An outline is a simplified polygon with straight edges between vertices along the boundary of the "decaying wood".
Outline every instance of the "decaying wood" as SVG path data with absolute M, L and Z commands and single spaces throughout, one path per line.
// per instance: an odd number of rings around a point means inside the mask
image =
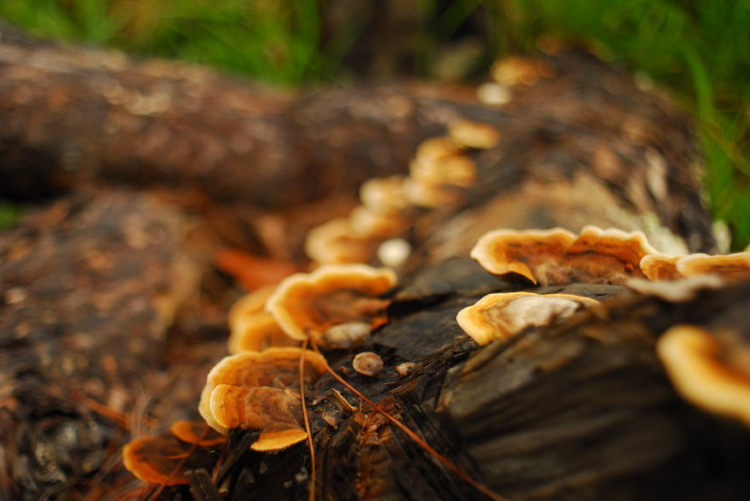
M 530 329 L 512 339 L 479 349 L 455 324 L 456 312 L 489 292 L 517 290 L 519 286 L 493 278 L 464 256 L 478 234 L 488 228 L 562 225 L 575 230 L 587 222 L 636 228 L 651 218 L 680 237 L 688 250 L 711 250 L 714 246 L 693 170 L 698 158 L 685 116 L 656 96 L 639 90 L 630 78 L 584 53 L 563 54 L 549 59 L 556 75 L 515 91 L 513 101 L 501 109 L 482 105 L 470 93 L 420 85 L 392 85 L 318 92 L 303 97 L 254 88 L 203 70 L 165 63 L 134 63 L 123 56 L 35 42 L 8 34 L 0 46 L 0 160 L 6 195 L 39 197 L 74 189 L 0 237 L 0 426 L 0 498 L 116 499 L 153 493 L 121 468 L 119 448 L 133 436 L 164 431 L 174 419 L 193 417 L 207 369 L 224 354 L 226 333 L 215 319 L 235 296 L 210 272 L 201 235 L 232 237 L 226 223 L 234 217 L 248 224 L 249 242 L 271 255 L 300 257 L 295 247 L 308 227 L 349 207 L 363 178 L 405 171 L 416 146 L 424 138 L 442 133 L 458 117 L 493 124 L 503 135 L 499 146 L 473 153 L 481 179 L 460 205 L 425 213 L 412 232 L 417 246 L 410 273 L 394 293 L 389 323 L 376 331 L 365 348 L 382 356 L 386 370 L 372 378 L 355 373 L 350 352 L 328 353 L 331 365 L 380 406 L 395 415 L 466 472 L 509 499 L 737 499 L 750 492 L 745 469 L 750 433 L 735 423 L 710 416 L 684 403 L 673 391 L 653 351 L 654 340 L 670 325 L 683 322 L 731 328 L 747 334 L 748 284 L 705 292 L 681 304 L 646 298 L 619 287 L 578 284 L 550 288 L 610 301 L 605 314 L 580 313 L 559 326 Z M 318 499 L 481 499 L 481 495 L 328 376 L 321 377 L 308 394 L 317 459 Z M 163 499 L 302 499 L 307 495 L 310 467 L 304 444 L 273 455 L 247 450 L 255 434 L 233 432 L 227 445 L 207 452 L 204 468 L 189 473 L 190 485 L 161 490 Z M 195 214 L 195 193 L 212 209 Z M 416 364 L 403 376 L 394 367 L 406 362 Z M 279 240 L 267 236 L 273 231 L 297 236 Z

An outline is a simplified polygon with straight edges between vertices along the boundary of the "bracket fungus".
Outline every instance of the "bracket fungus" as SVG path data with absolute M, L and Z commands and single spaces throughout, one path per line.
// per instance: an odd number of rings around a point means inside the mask
M 254 450 L 272 450 L 284 448 L 305 439 L 307 435 L 301 425 L 301 400 L 298 392 L 292 387 L 298 384 L 300 358 L 304 352 L 305 361 L 304 382 L 310 383 L 317 379 L 326 369 L 327 364 L 321 354 L 311 351 L 287 347 L 283 348 L 271 348 L 262 352 L 245 352 L 224 358 L 209 372 L 199 405 L 199 412 L 209 426 L 226 435 L 231 428 L 255 429 L 260 431 L 260 439 L 251 446 Z
M 471 256 L 486 270 L 495 275 L 505 277 L 520 276 L 534 284 L 547 285 L 556 285 L 576 282 L 622 284 L 627 278 L 640 278 L 644 276 L 638 267 L 643 256 L 657 252 L 648 243 L 643 232 L 628 233 L 617 229 L 604 230 L 593 226 L 585 226 L 577 237 L 567 230 L 560 228 L 545 230 L 494 230 L 483 235 L 471 251 Z
M 289 338 L 286 334 L 278 325 L 272 315 L 265 310 L 266 301 L 273 293 L 276 287 L 268 286 L 249 293 L 238 300 L 229 310 L 228 319 L 230 334 L 228 342 L 228 350 L 231 355 L 245 351 L 261 351 L 271 347 L 295 346 L 299 344 L 296 340 Z
M 711 256 L 704 254 L 694 254 L 682 257 L 676 261 L 675 265 L 678 273 L 686 277 L 690 277 L 700 275 L 717 275 L 728 281 L 733 281 L 742 280 L 750 278 L 750 252 L 741 252 L 732 254 Z
M 742 358 L 746 360 L 749 355 L 744 348 L 742 355 L 726 353 L 731 350 L 725 348 L 714 335 L 700 327 L 691 325 L 678 325 L 671 328 L 660 337 L 657 343 L 657 353 L 669 377 L 679 394 L 689 402 L 709 412 L 738 420 L 746 426 L 750 426 L 750 371 L 744 363 L 732 363 L 734 358 Z
M 335 218 L 310 230 L 305 241 L 305 253 L 314 261 L 320 264 L 343 264 L 367 262 L 370 258 L 374 251 L 375 244 L 366 237 L 357 234 L 348 218 Z
M 585 308 L 600 305 L 598 301 L 587 297 L 565 294 L 552 294 L 542 295 L 524 292 L 496 293 L 485 296 L 475 304 L 460 310 L 456 318 L 457 322 L 464 332 L 471 337 L 480 345 L 485 345 L 495 340 L 507 339 L 529 326 L 547 325 L 571 315 Z
M 362 206 L 374 212 L 390 214 L 394 213 L 398 213 L 407 209 L 410 205 L 405 196 L 403 188 L 405 178 L 402 176 L 392 176 L 390 177 L 380 177 L 372 178 L 366 181 L 361 185 L 359 195 Z
M 640 265 L 642 271 L 650 280 L 676 280 L 709 275 L 716 276 L 730 282 L 750 278 L 750 251 L 724 255 L 709 255 L 700 253 L 681 256 L 672 256 L 657 254 L 647 255 L 642 258 Z
M 124 467 L 139 479 L 145 482 L 169 486 L 189 484 L 189 481 L 183 472 L 200 467 L 205 467 L 206 455 L 195 450 L 191 455 L 192 444 L 182 440 L 170 433 L 166 433 L 156 436 L 143 436 L 132 440 L 123 447 L 122 458 Z
M 396 285 L 397 280 L 395 272 L 387 268 L 375 268 L 364 265 L 330 265 L 321 267 L 310 274 L 295 274 L 281 282 L 276 291 L 267 303 L 267 308 L 287 335 L 298 340 L 310 339 L 325 350 L 338 347 L 327 333 L 333 327 L 341 324 L 362 322 L 369 325 L 370 331 L 388 321 L 385 310 L 391 302 L 380 297 Z
M 449 128 L 449 135 L 453 142 L 462 148 L 485 149 L 492 148 L 498 144 L 500 140 L 500 134 L 496 128 L 488 124 L 461 119 L 452 123 Z

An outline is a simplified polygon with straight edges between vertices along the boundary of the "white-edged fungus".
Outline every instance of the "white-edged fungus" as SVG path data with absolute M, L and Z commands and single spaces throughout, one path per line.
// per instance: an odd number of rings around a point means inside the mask
M 325 331 L 336 325 L 352 322 L 367 322 L 373 329 L 386 322 L 387 318 L 385 308 L 390 304 L 389 300 L 381 299 L 382 295 L 394 287 L 397 281 L 395 272 L 387 268 L 374 268 L 367 265 L 332 265 L 320 267 L 311 274 L 296 274 L 282 281 L 273 295 L 267 302 L 267 309 L 274 317 L 283 330 L 291 337 L 298 340 L 310 339 L 323 348 L 327 349 L 336 347 L 329 345 L 325 337 Z
M 546 325 L 565 318 L 582 309 L 601 304 L 596 300 L 586 297 L 567 294 L 554 294 L 542 295 L 524 292 L 489 294 L 473 305 L 460 310 L 456 319 L 463 331 L 481 345 L 485 345 L 495 340 L 507 339 L 529 326 Z
M 603 230 L 593 226 L 585 226 L 577 237 L 561 227 L 549 230 L 495 230 L 482 235 L 470 254 L 484 269 L 498 276 L 520 276 L 533 283 L 543 285 L 572 283 L 577 282 L 622 284 L 626 279 L 643 277 L 638 264 L 644 255 L 657 252 L 648 243 L 643 232 L 628 233 L 615 229 Z

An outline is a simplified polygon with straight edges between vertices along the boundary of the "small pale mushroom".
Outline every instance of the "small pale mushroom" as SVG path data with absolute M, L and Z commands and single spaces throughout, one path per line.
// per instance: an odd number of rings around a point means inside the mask
M 380 178 L 372 178 L 366 181 L 361 185 L 359 194 L 362 205 L 371 211 L 386 214 L 390 214 L 402 212 L 410 206 L 404 192 L 403 185 L 405 180 L 404 176 L 391 176 Z
M 420 161 L 431 163 L 439 160 L 443 158 L 455 155 L 460 154 L 460 148 L 448 137 L 439 136 L 424 140 L 417 148 L 414 158 Z
M 296 346 L 299 342 L 287 336 L 269 313 L 265 311 L 265 303 L 275 290 L 275 286 L 268 286 L 252 292 L 242 297 L 230 308 L 228 317 L 230 332 L 228 343 L 228 350 L 231 355 L 245 351 L 261 351 L 271 347 Z
M 370 325 L 371 330 L 387 322 L 386 308 L 391 302 L 380 297 L 394 287 L 397 281 L 395 273 L 387 268 L 375 268 L 364 265 L 331 265 L 321 267 L 310 274 L 296 274 L 282 281 L 274 294 L 267 302 L 267 308 L 290 338 L 301 340 L 310 339 L 324 349 L 336 348 L 326 338 L 326 331 L 337 325 L 353 322 L 362 322 Z
M 449 128 L 449 135 L 453 142 L 463 148 L 484 149 L 492 148 L 498 144 L 500 140 L 500 134 L 496 128 L 488 124 L 461 119 L 452 123 Z
M 220 433 L 226 435 L 231 427 L 225 423 L 235 424 L 226 414 L 232 407 L 220 407 L 213 395 L 219 386 L 226 386 L 248 388 L 263 388 L 284 390 L 299 383 L 299 362 L 303 352 L 305 358 L 304 379 L 306 383 L 312 382 L 326 370 L 327 365 L 324 358 L 317 352 L 286 347 L 287 348 L 271 348 L 262 352 L 245 352 L 225 357 L 209 372 L 199 403 L 199 412 L 208 425 Z M 221 409 L 222 414 L 216 415 L 215 409 Z M 231 396 L 234 394 L 225 389 L 223 392 Z M 243 427 L 251 428 L 249 421 Z M 295 401 L 287 398 L 287 403 Z M 263 419 L 257 416 L 253 419 Z
M 582 309 L 601 304 L 596 300 L 586 297 L 567 294 L 555 294 L 541 295 L 524 292 L 498 293 L 487 295 L 473 305 L 460 310 L 456 319 L 462 330 L 480 345 L 485 345 L 495 340 L 507 339 L 529 326 L 547 325 L 565 318 Z
M 398 268 L 404 264 L 408 259 L 412 251 L 412 247 L 409 241 L 401 238 L 393 238 L 384 241 L 377 247 L 376 255 L 379 261 L 384 265 L 391 268 Z
M 505 277 L 520 276 L 533 283 L 543 285 L 572 283 L 577 282 L 622 284 L 627 278 L 640 278 L 644 276 L 639 267 L 640 262 L 644 255 L 657 252 L 648 243 L 641 232 L 628 233 L 614 229 L 603 230 L 593 226 L 585 226 L 577 237 L 569 231 L 559 228 L 548 230 L 495 230 L 482 235 L 470 254 L 484 269 L 496 275 Z
M 705 329 L 692 325 L 678 325 L 671 328 L 660 337 L 657 343 L 657 353 L 672 383 L 679 394 L 693 405 L 715 414 L 738 420 L 746 426 L 750 426 L 750 373 L 747 366 L 747 358 L 750 354 L 745 350 L 743 363 L 733 364 L 731 355 L 737 358 L 737 354 L 723 348 L 718 339 Z
M 373 352 L 368 351 L 359 353 L 355 356 L 352 362 L 352 365 L 356 372 L 362 375 L 373 377 L 383 371 L 384 365 L 383 361 L 380 356 Z
M 305 243 L 305 252 L 312 260 L 322 265 L 331 264 L 343 264 L 368 262 L 375 250 L 375 243 L 368 238 L 357 234 L 348 218 L 335 218 L 309 231 Z

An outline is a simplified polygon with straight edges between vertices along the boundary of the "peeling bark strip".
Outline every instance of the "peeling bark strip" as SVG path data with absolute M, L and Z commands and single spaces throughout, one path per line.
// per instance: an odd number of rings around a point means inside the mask
M 516 291 L 519 287 L 493 278 L 464 257 L 484 228 L 564 226 L 575 231 L 585 224 L 616 224 L 632 230 L 649 214 L 683 238 L 691 250 L 711 249 L 710 220 L 700 201 L 691 167 L 697 158 L 685 117 L 658 98 L 637 89 L 631 79 L 585 54 L 571 53 L 548 59 L 555 75 L 513 90 L 514 99 L 501 110 L 477 103 L 471 90 L 408 84 L 324 91 L 303 98 L 250 87 L 200 69 L 160 62 L 133 62 L 120 55 L 32 42 L 4 30 L 0 53 L 0 165 L 5 193 L 21 198 L 81 189 L 32 214 L 0 239 L 0 498 L 29 500 L 143 498 L 156 491 L 137 483 L 119 464 L 120 447 L 132 437 L 161 432 L 177 419 L 194 417 L 207 370 L 226 352 L 226 334 L 203 315 L 228 306 L 227 289 L 206 273 L 208 265 L 186 259 L 196 251 L 183 206 L 171 207 L 150 194 L 102 187 L 117 183 L 149 189 L 165 185 L 208 196 L 210 203 L 268 217 L 253 230 L 286 232 L 334 212 L 324 210 L 311 217 L 307 201 L 352 200 L 363 179 L 404 171 L 421 139 L 444 133 L 457 117 L 492 125 L 501 134 L 498 146 L 472 153 L 479 179 L 462 206 L 431 211 L 416 223 L 414 273 L 402 281 L 388 310 L 389 320 L 359 350 L 377 354 L 384 368 L 374 376 L 358 374 L 353 351 L 330 352 L 329 363 L 369 398 L 409 426 L 450 461 L 509 499 L 735 499 L 747 497 L 750 433 L 737 424 L 702 413 L 677 397 L 653 351 L 654 342 L 671 324 L 688 323 L 747 336 L 748 283 L 704 292 L 681 303 L 641 297 L 614 286 L 575 285 L 535 288 L 534 293 L 575 293 L 611 303 L 598 313 L 582 312 L 553 327 L 535 327 L 480 349 L 456 325 L 455 314 L 487 293 Z M 318 472 L 316 489 L 319 499 L 479 499 L 477 492 L 326 375 L 307 391 Z M 233 432 L 226 447 L 201 449 L 185 475 L 190 485 L 161 489 L 160 499 L 300 499 L 307 495 L 310 466 L 303 444 L 272 455 L 247 449 L 258 433 Z M 197 309 L 187 296 L 198 293 L 198 274 L 202 274 L 205 306 Z M 276 255 L 294 255 L 294 239 L 280 240 Z

